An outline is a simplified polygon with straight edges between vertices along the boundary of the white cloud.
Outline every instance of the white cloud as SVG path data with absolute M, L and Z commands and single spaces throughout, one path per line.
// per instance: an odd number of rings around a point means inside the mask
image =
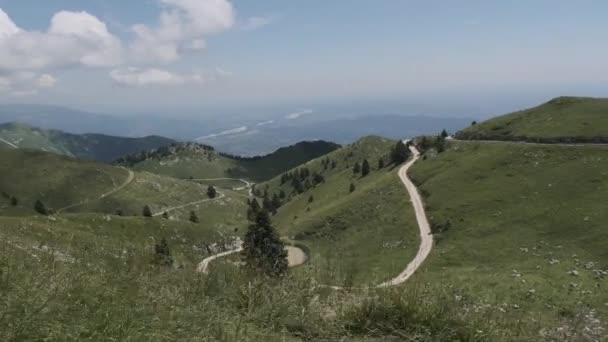
M 18 28 L 6 13 L 0 9 L 0 71 L 37 70 L 48 68 L 79 65 L 88 66 L 107 66 L 116 65 L 121 62 L 122 47 L 120 41 L 109 32 L 105 24 L 95 17 L 85 12 L 73 12 L 63 11 L 54 15 L 51 21 L 49 29 L 45 32 L 28 31 Z
M 240 26 L 241 29 L 245 31 L 252 31 L 268 25 L 275 21 L 276 17 L 270 16 L 254 16 L 246 19 Z
M 0 74 L 0 94 L 14 96 L 24 96 L 36 94 L 39 88 L 51 88 L 55 86 L 57 82 L 57 79 L 51 75 L 47 74 L 39 75 L 33 72 L 23 71 L 15 72 Z
M 231 28 L 234 24 L 235 14 L 231 3 L 226 0 L 160 0 L 163 7 L 157 28 L 142 24 L 133 25 L 132 30 L 138 38 L 131 44 L 130 49 L 134 59 L 142 63 L 168 63 L 176 61 L 180 56 L 180 52 L 184 50 L 200 50 L 206 46 L 204 35 L 218 33 Z
M 302 116 L 304 115 L 313 113 L 314 111 L 310 109 L 308 109 L 306 110 L 299 111 L 297 112 L 291 113 L 285 116 L 286 119 L 291 120 L 297 119 Z
M 166 70 L 154 68 L 142 69 L 131 67 L 132 68 L 117 69 L 110 72 L 111 78 L 118 84 L 134 87 L 151 86 L 169 86 L 182 85 L 190 83 L 195 84 L 202 84 L 211 79 L 202 73 L 198 72 L 190 74 L 178 74 Z

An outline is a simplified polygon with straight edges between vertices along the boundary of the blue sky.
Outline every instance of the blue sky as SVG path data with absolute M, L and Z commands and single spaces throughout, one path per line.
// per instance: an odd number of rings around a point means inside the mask
M 603 96 L 608 88 L 608 47 L 606 43 L 608 1 L 416 1 L 394 0 L 374 1 L 352 0 L 321 1 L 179 0 L 51 0 L 0 0 L 0 8 L 8 18 L 0 19 L 0 97 L 3 102 L 50 103 L 89 109 L 146 111 L 156 109 L 195 110 L 201 108 L 291 105 L 295 108 L 307 108 L 318 103 L 347 103 L 355 101 L 398 101 L 491 111 L 516 108 L 562 94 Z M 161 16 L 171 17 L 167 24 L 158 24 Z

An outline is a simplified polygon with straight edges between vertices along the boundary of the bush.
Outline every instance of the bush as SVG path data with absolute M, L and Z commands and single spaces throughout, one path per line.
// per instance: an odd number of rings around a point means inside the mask
M 46 207 L 41 201 L 42 200 L 38 200 L 35 202 L 34 209 L 38 214 L 45 215 L 45 216 L 49 215 L 49 211 Z
M 145 205 L 142 210 L 142 213 L 144 217 L 152 218 L 151 217 L 153 216 L 150 207 L 147 205 Z

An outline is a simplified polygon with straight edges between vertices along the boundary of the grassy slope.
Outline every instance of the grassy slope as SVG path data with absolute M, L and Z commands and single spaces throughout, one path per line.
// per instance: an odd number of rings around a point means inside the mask
M 261 181 L 269 179 L 296 166 L 335 150 L 339 146 L 332 143 L 322 142 L 304 142 L 280 149 L 271 154 L 256 158 L 238 158 L 222 155 L 214 151 L 192 150 L 185 150 L 173 155 L 159 159 L 151 158 L 135 164 L 133 168 L 137 170 L 145 171 L 178 178 L 243 178 L 255 181 Z
M 19 123 L 0 124 L 0 137 L 22 148 L 35 149 L 70 156 L 77 157 L 81 159 L 103 161 L 107 162 L 112 161 L 124 155 L 136 152 L 142 150 L 147 150 L 174 143 L 171 139 L 155 136 L 136 138 L 117 137 L 98 134 L 83 134 L 81 135 L 71 134 L 56 130 L 46 130 Z
M 311 250 L 311 262 L 302 269 L 311 269 L 320 282 L 343 285 L 377 283 L 390 278 L 399 273 L 413 256 L 418 246 L 417 228 L 408 195 L 397 176 L 397 169 L 385 168 L 377 171 L 378 159 L 387 155 L 395 141 L 376 137 L 369 137 L 305 164 L 312 172 L 316 171 L 325 177 L 325 183 L 294 197 L 280 209 L 274 220 L 282 235 L 295 239 L 304 244 Z M 356 161 L 362 162 L 365 157 L 369 160 L 373 171 L 367 176 L 353 175 L 352 167 Z M 291 193 L 291 187 L 288 183 L 281 186 L 278 178 L 267 183 L 271 194 L 283 189 L 287 194 Z M 327 158 L 337 161 L 337 168 L 324 170 L 320 160 Z M 350 195 L 349 186 L 352 181 L 358 189 Z M 312 194 L 314 200 L 311 204 L 307 201 Z
M 501 116 L 470 127 L 460 132 L 457 136 L 463 139 L 521 140 L 552 139 L 566 137 L 587 140 L 600 139 L 608 142 L 608 133 L 605 129 L 608 125 L 608 99 L 598 98 L 586 98 L 560 97 L 534 108 L 529 109 Z
M 593 325 L 576 313 L 597 310 L 603 315 L 603 325 L 608 319 L 608 305 L 607 276 L 598 276 L 598 270 L 608 270 L 608 251 L 606 247 L 608 214 L 605 205 L 608 194 L 608 147 L 570 147 L 493 143 L 460 142 L 451 144 L 446 152 L 418 163 L 411 173 L 425 196 L 431 221 L 442 223 L 451 220 L 452 228 L 438 236 L 439 242 L 419 274 L 415 278 L 417 282 L 449 285 L 477 306 L 488 305 L 497 321 L 522 320 L 524 333 L 530 333 L 533 341 L 538 329 L 550 330 L 561 324 L 570 327 L 575 324 Z M 578 276 L 567 273 L 574 270 L 578 271 Z

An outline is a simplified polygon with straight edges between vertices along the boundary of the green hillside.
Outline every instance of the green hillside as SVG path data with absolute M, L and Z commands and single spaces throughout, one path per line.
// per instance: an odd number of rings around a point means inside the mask
M 500 325 L 507 324 L 512 334 L 517 330 L 521 340 L 541 340 L 539 333 L 554 337 L 545 340 L 600 340 L 598 332 L 608 319 L 608 250 L 605 245 L 608 238 L 606 202 L 608 195 L 608 148 L 604 146 L 570 146 L 475 142 L 452 142 L 444 153 L 428 157 L 415 165 L 411 173 L 425 198 L 428 214 L 434 226 L 437 244 L 430 257 L 414 279 L 418 284 L 441 283 L 448 286 L 467 306 L 488 308 L 485 314 Z M 586 325 L 592 338 L 566 338 L 558 331 L 580 334 Z
M 288 173 L 301 173 L 304 168 L 309 175 L 304 181 L 300 192 L 291 181 L 281 181 L 286 176 L 280 176 L 268 182 L 256 186 L 256 194 L 261 195 L 265 190 L 270 197 L 284 193 L 283 203 L 274 219 L 282 235 L 309 248 L 311 255 L 310 263 L 302 267 L 302 271 L 311 271 L 319 281 L 327 284 L 344 285 L 380 283 L 397 275 L 414 255 L 419 245 L 418 230 L 407 192 L 398 177 L 396 167 L 389 165 L 389 154 L 396 141 L 377 137 L 367 137 L 324 156 L 313 160 Z M 366 176 L 352 173 L 355 162 L 362 163 L 366 159 L 371 166 L 371 172 Z M 385 167 L 378 170 L 378 162 L 381 157 L 385 162 Z M 350 193 L 350 184 L 355 184 L 356 190 Z
M 600 98 L 566 97 L 559 97 L 537 107 L 497 117 L 476 125 L 472 126 L 457 133 L 456 137 L 460 139 L 473 140 L 503 140 L 553 143 L 551 142 L 568 142 L 608 143 L 608 99 Z
M 313 142 L 302 142 L 288 147 L 282 148 L 268 155 L 255 157 L 239 157 L 220 153 L 210 146 L 193 143 L 178 143 L 148 151 L 144 151 L 123 157 L 115 162 L 119 165 L 129 166 L 135 170 L 147 171 L 158 174 L 180 178 L 208 179 L 213 178 L 243 178 L 255 181 L 261 181 L 269 179 L 309 160 L 326 154 L 336 149 L 340 146 L 323 140 Z
M 0 144 L 4 147 L 16 146 L 22 148 L 35 149 L 75 157 L 86 160 L 92 160 L 110 162 L 124 155 L 143 150 L 148 150 L 171 144 L 174 140 L 157 136 L 153 136 L 138 138 L 130 138 L 110 136 L 99 134 L 71 134 L 56 130 L 46 130 L 19 123 L 0 124 Z

